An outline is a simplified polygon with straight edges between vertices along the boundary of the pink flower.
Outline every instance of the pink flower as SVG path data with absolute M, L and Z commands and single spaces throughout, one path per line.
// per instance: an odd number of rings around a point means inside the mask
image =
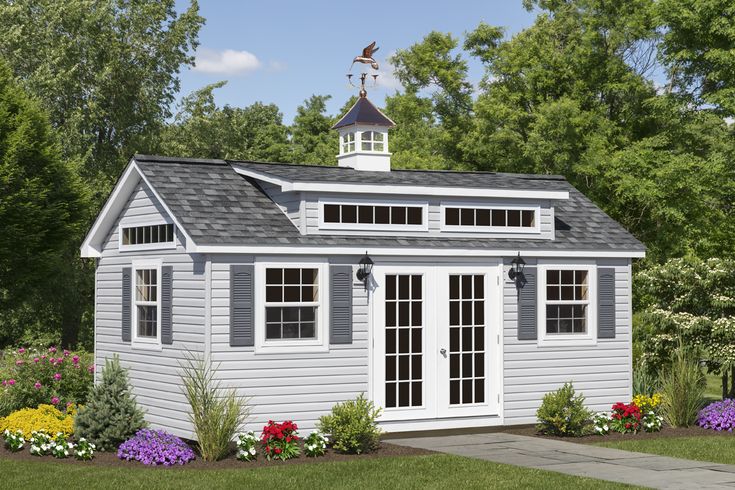
M 55 373 L 54 376 L 53 376 L 56 381 L 60 381 L 62 377 L 60 373 Z
M 90 373 L 94 373 L 95 371 L 95 367 L 94 365 L 90 365 L 88 368 L 88 370 Z
M 60 401 L 58 397 L 54 396 L 53 398 L 52 396 L 51 403 L 53 405 L 57 405 Z
M 7 383 L 6 380 L 3 380 L 2 382 L 2 386 L 6 386 Z
M 73 365 L 74 364 L 78 364 L 80 360 L 79 356 L 78 355 L 74 355 L 72 358 Z
M 35 390 L 36 389 L 40 389 L 42 387 L 41 383 L 37 381 L 34 385 Z
M 37 363 L 41 360 L 37 357 L 35 358 L 34 359 L 34 363 Z
M 22 347 L 18 349 L 18 353 L 21 354 L 25 353 L 25 349 Z
M 64 357 L 68 357 L 71 353 L 69 352 L 71 351 L 65 350 L 63 352 Z
M 18 359 L 19 360 L 16 360 L 15 364 L 17 365 L 15 366 L 20 366 L 24 364 L 24 361 L 22 359 Z
M 41 358 L 42 360 L 46 360 L 47 356 L 46 355 L 42 355 Z
M 57 351 L 56 347 L 51 346 L 48 350 L 51 353 L 55 353 Z
M 16 383 L 15 379 L 10 379 L 9 381 L 8 379 L 8 383 L 11 387 L 12 386 Z
M 56 360 L 54 357 L 50 357 L 52 358 L 49 358 L 49 362 L 52 364 L 53 364 L 57 361 Z

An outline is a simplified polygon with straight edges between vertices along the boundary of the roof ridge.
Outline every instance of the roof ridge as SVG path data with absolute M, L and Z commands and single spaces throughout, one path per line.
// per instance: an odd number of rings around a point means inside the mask
M 132 158 L 137 161 L 168 163 L 191 163 L 217 165 L 224 165 L 228 163 L 227 160 L 221 159 L 196 158 L 186 157 L 179 157 L 159 155 L 139 154 L 134 154 Z

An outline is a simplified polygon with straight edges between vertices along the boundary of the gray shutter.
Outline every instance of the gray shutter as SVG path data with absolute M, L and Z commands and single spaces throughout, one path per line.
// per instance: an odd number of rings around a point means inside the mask
M 131 325 L 132 281 L 132 270 L 129 266 L 122 269 L 122 293 L 121 332 L 122 342 L 131 342 Z
M 537 268 L 534 266 L 525 266 L 523 273 L 525 279 L 522 283 L 522 287 L 518 290 L 518 340 L 536 340 L 538 327 L 537 306 Z
M 330 344 L 352 344 L 352 266 L 334 265 L 330 267 L 330 296 L 329 300 L 330 308 Z
M 254 265 L 250 264 L 239 264 L 230 266 L 230 346 L 254 346 Z
M 163 266 L 161 269 L 161 282 L 160 287 L 161 301 L 160 305 L 161 309 L 161 340 L 162 344 L 173 344 L 172 319 L 172 290 L 173 270 L 173 266 Z
M 598 338 L 608 339 L 615 338 L 615 268 L 598 268 Z

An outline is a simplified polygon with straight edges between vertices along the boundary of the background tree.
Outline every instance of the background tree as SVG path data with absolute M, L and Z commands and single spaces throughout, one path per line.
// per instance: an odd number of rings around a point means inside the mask
M 292 154 L 290 162 L 317 164 L 335 164 L 335 156 L 338 152 L 338 134 L 329 128 L 338 120 L 326 114 L 326 102 L 332 97 L 327 95 L 313 95 L 299 106 L 292 125 L 290 128 L 292 148 Z
M 52 125 L 58 129 L 64 141 L 63 157 L 81 159 L 82 176 L 92 183 L 96 204 L 103 200 L 131 154 L 155 147 L 155 134 L 170 114 L 170 107 L 179 89 L 178 73 L 181 67 L 193 64 L 192 52 L 197 45 L 198 32 L 204 20 L 199 14 L 196 0 L 181 14 L 176 13 L 174 0 L 20 0 L 0 3 L 0 57 L 4 57 L 29 93 L 41 100 L 49 112 Z
M 163 153 L 171 155 L 184 155 L 190 157 L 253 160 L 281 162 L 288 161 L 290 149 L 288 138 L 288 128 L 283 124 L 281 111 L 273 104 L 266 105 L 258 102 L 244 108 L 232 107 L 228 105 L 218 109 L 214 101 L 213 91 L 223 86 L 227 82 L 219 82 L 207 86 L 185 97 L 173 123 L 166 127 L 161 139 L 161 148 Z
M 35 307 L 48 308 L 48 299 L 68 285 L 68 261 L 74 256 L 78 238 L 88 216 L 88 205 L 82 184 L 71 164 L 62 159 L 60 147 L 46 115 L 13 79 L 12 72 L 5 64 L 0 63 L 0 221 L 3 231 L 0 235 L 0 311 L 5 313 L 0 321 L 0 343 L 16 340 L 22 335 L 25 325 L 7 320 L 7 312 L 23 310 L 30 314 Z M 50 308 L 52 317 L 62 314 L 58 308 Z

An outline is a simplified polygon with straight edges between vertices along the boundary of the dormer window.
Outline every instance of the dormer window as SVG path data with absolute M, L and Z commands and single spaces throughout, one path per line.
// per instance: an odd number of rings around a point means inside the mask
M 384 133 L 379 132 L 375 131 L 365 131 L 361 133 L 361 151 L 370 151 L 381 152 L 385 151 L 385 145 L 384 140 L 385 136 Z
M 539 232 L 539 220 L 538 215 L 541 210 L 537 207 L 529 207 L 464 206 L 443 205 L 442 231 L 481 232 L 512 232 L 535 233 Z
M 342 135 L 342 153 L 355 152 L 355 132 L 347 132 Z

